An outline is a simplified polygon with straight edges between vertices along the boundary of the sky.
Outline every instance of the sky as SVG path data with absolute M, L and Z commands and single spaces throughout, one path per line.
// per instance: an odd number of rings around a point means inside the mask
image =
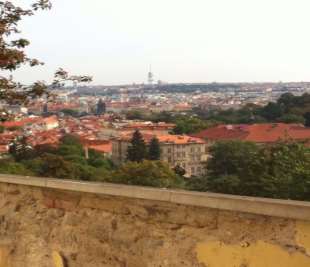
M 93 84 L 98 85 L 126 84 L 146 82 L 150 64 L 156 80 L 171 82 L 229 82 L 310 81 L 310 36 L 309 32 L 310 18 L 310 0 L 152 0 L 53 0 L 53 10 L 41 12 L 34 16 L 26 19 L 21 23 L 22 36 L 30 40 L 31 44 L 27 51 L 29 55 L 45 62 L 44 66 L 30 69 L 25 67 L 17 71 L 15 77 L 27 83 L 39 80 L 50 81 L 56 69 L 61 66 L 73 74 L 87 74 L 93 76 Z M 15 0 L 19 3 L 31 3 L 31 0 Z

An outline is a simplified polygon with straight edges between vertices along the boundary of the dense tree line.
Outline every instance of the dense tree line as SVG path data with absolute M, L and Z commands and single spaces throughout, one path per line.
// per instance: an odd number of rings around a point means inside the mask
M 207 172 L 205 176 L 190 180 L 187 186 L 192 190 L 217 192 L 231 194 L 253 196 L 277 198 L 287 199 L 310 200 L 310 149 L 303 144 L 297 143 L 280 143 L 272 145 L 259 145 L 250 142 L 232 141 L 219 142 L 212 146 L 210 152 L 211 156 L 207 164 Z
M 30 147 L 25 140 L 25 138 L 22 138 L 14 143 L 10 148 L 10 157 L 0 160 L 0 172 L 4 173 L 23 174 L 23 172 L 19 172 L 19 169 L 26 170 L 26 173 L 36 176 L 53 177 L 69 179 L 92 180 L 100 179 L 101 175 L 113 168 L 113 164 L 102 156 L 102 154 L 90 149 L 88 152 L 88 157 L 86 157 L 86 153 L 78 138 L 70 135 L 66 135 L 61 139 L 60 143 L 57 147 L 46 145 L 41 145 L 34 148 Z
M 176 134 L 192 134 L 216 125 L 219 124 L 242 124 L 261 123 L 272 122 L 295 123 L 301 123 L 310 128 L 310 94 L 305 93 L 301 96 L 295 96 L 290 93 L 285 93 L 275 103 L 271 102 L 264 106 L 263 107 L 252 104 L 248 104 L 239 109 L 218 110 L 216 109 L 206 110 L 196 106 L 192 111 L 181 113 L 164 111 L 157 113 L 145 113 L 138 111 L 128 111 L 126 115 L 128 119 L 147 120 L 145 121 L 174 123 L 176 126 L 171 133 Z
M 203 119 L 198 116 L 192 112 L 182 113 L 169 112 L 165 111 L 157 113 L 146 114 L 139 111 L 130 111 L 126 113 L 127 119 L 140 120 L 156 122 L 161 122 L 172 123 L 176 124 L 175 128 L 170 132 L 173 134 L 187 134 L 196 133 L 200 131 L 215 125 L 219 122 L 210 119 L 210 120 Z
M 202 119 L 209 120 L 232 124 L 245 123 L 278 122 L 291 123 L 300 123 L 304 124 L 309 127 L 310 125 L 310 94 L 306 93 L 301 96 L 295 96 L 290 93 L 284 93 L 275 103 L 271 102 L 266 105 L 262 107 L 251 104 L 246 105 L 241 108 L 236 110 L 232 109 L 222 111 L 220 110 L 215 110 L 207 111 L 197 108 L 193 111 Z
M 181 186 L 183 182 L 182 178 L 173 171 L 166 163 L 159 161 L 160 151 L 158 140 L 155 138 L 152 139 L 149 147 L 146 146 L 140 133 L 137 131 L 132 140 L 132 150 L 128 154 L 128 162 L 119 168 L 115 168 L 114 164 L 110 160 L 105 158 L 102 154 L 90 149 L 87 157 L 86 152 L 77 137 L 71 135 L 67 135 L 62 138 L 58 146 L 41 145 L 33 148 L 28 145 L 25 138 L 16 141 L 10 148 L 10 156 L 0 160 L 0 173 L 46 177 L 92 181 L 98 181 L 130 184 L 161 187 L 176 187 Z
M 160 147 L 159 140 L 155 137 L 152 138 L 149 145 L 145 143 L 145 142 L 142 135 L 139 130 L 136 130 L 133 134 L 129 148 L 128 146 L 127 155 L 127 160 L 130 161 L 137 162 L 141 162 L 144 160 L 159 160 L 160 158 L 161 152 Z
M 58 147 L 40 146 L 33 149 L 22 139 L 11 147 L 11 156 L 0 160 L 0 173 L 82 180 L 107 182 L 158 187 L 177 188 L 200 191 L 208 191 L 231 194 L 264 197 L 303 200 L 310 200 L 310 149 L 303 144 L 291 142 L 268 145 L 259 145 L 249 142 L 235 141 L 219 142 L 210 147 L 210 156 L 206 166 L 207 172 L 202 177 L 184 178 L 185 171 L 180 166 L 176 166 L 172 169 L 168 164 L 159 160 L 158 153 L 159 148 L 155 141 L 153 147 L 146 145 L 138 133 L 132 140 L 132 144 L 137 144 L 144 147 L 145 151 L 144 158 L 138 158 L 136 152 L 141 152 L 141 147 L 133 153 L 129 152 L 127 162 L 117 168 L 110 161 L 95 151 L 89 150 L 87 159 L 84 150 L 78 139 L 73 136 L 66 136 L 62 138 Z M 130 158 L 133 154 L 135 158 Z

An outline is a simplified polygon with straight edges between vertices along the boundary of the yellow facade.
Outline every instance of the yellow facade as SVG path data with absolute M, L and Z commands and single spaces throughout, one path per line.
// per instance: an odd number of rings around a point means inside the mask
M 4 246 L 2 248 L 0 245 L 0 267 L 10 267 L 9 260 L 9 250 L 8 248 Z
M 209 267 L 310 267 L 310 222 L 297 221 L 296 224 L 296 248 L 301 248 L 291 252 L 283 247 L 260 240 L 254 243 L 248 244 L 235 244 L 231 245 L 225 244 L 219 241 L 200 243 L 196 246 L 197 257 L 199 261 Z

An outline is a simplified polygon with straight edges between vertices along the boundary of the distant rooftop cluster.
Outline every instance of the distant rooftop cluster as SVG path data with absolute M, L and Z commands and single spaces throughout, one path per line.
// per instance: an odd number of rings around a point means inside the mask
M 208 158 L 208 147 L 216 141 L 225 140 L 239 140 L 260 143 L 273 143 L 282 140 L 289 140 L 300 141 L 310 145 L 310 129 L 300 124 L 294 123 L 289 124 L 283 123 L 239 124 L 233 125 L 223 124 L 207 128 L 208 124 L 204 124 L 202 131 L 185 134 L 172 134 L 177 127 L 177 121 L 169 120 L 165 122 L 158 120 L 146 121 L 145 116 L 151 117 L 155 114 L 169 114 L 170 118 L 184 114 L 195 120 L 195 108 L 205 111 L 235 109 L 246 104 L 262 105 L 275 100 L 286 90 L 298 95 L 309 91 L 310 84 L 306 83 L 292 84 L 213 84 L 167 84 L 155 85 L 150 88 L 146 86 L 127 86 L 104 90 L 98 96 L 96 90 L 83 93 L 77 89 L 58 89 L 52 102 L 47 102 L 44 98 L 31 101 L 28 106 L 6 105 L 1 106 L 9 111 L 11 119 L 0 123 L 3 129 L 0 135 L 0 152 L 3 158 L 8 152 L 10 147 L 18 138 L 25 137 L 30 146 L 46 145 L 57 146 L 61 138 L 68 133 L 79 138 L 85 150 L 92 149 L 111 159 L 117 164 L 121 164 L 126 161 L 127 150 L 130 145 L 133 134 L 136 130 L 140 131 L 145 142 L 149 143 L 155 136 L 158 140 L 161 151 L 161 159 L 167 162 L 172 167 L 180 166 L 185 170 L 188 176 L 198 176 L 204 171 L 204 164 Z M 134 115 L 137 113 L 141 118 L 130 118 L 130 114 Z
M 310 146 L 310 129 L 300 124 L 271 123 L 264 123 L 260 124 L 255 124 L 249 125 L 245 124 L 233 125 L 219 125 L 215 127 L 201 131 L 193 136 L 201 138 L 211 141 L 224 140 L 236 140 L 249 141 L 257 143 L 274 143 L 282 140 L 283 141 L 287 140 L 302 141 L 308 143 Z

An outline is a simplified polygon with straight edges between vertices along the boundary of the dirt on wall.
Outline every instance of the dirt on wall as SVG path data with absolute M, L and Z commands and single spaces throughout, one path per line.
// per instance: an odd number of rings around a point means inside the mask
M 217 256 L 213 250 L 208 251 L 208 244 L 215 246 L 238 246 L 246 252 L 248 248 L 262 242 L 275 246 L 289 255 L 296 253 L 308 258 L 307 249 L 296 241 L 297 226 L 294 220 L 278 218 L 180 205 L 169 203 L 134 199 L 103 196 L 92 194 L 46 189 L 1 183 L 0 188 L 0 267 L 57 267 L 53 254 L 58 253 L 62 257 L 64 266 L 71 267 L 181 267 L 224 267 L 215 265 L 210 257 Z

